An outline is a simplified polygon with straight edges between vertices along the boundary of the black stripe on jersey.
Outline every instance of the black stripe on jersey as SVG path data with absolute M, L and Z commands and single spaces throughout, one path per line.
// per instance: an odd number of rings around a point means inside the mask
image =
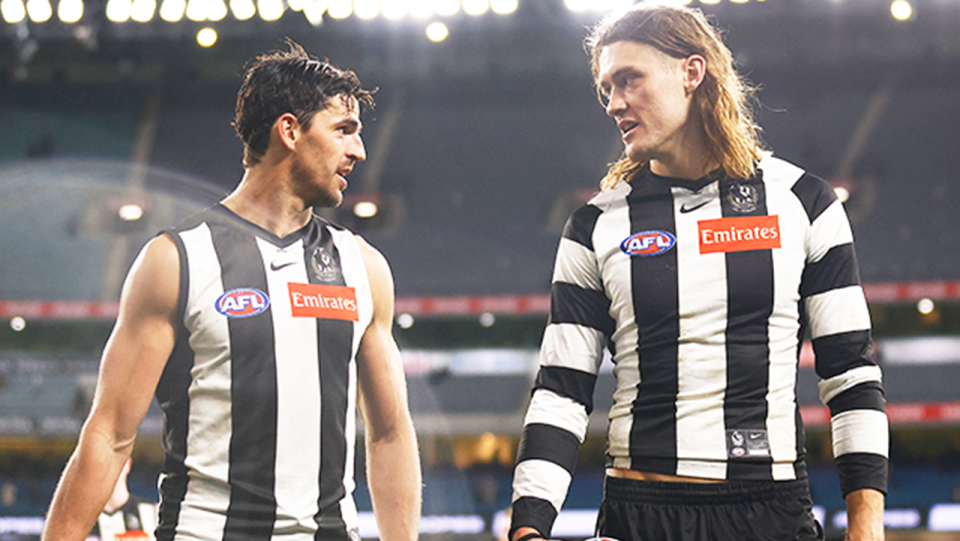
M 773 274 L 773 257 L 770 249 L 726 253 L 727 295 L 727 327 L 725 333 L 727 364 L 727 378 L 724 405 L 725 426 L 727 430 L 766 429 L 767 411 L 766 397 L 769 383 L 769 345 L 768 322 L 773 310 L 774 297 Z M 721 205 L 723 217 L 762 216 L 767 214 L 765 185 L 757 176 L 748 180 L 734 180 L 724 177 L 720 182 Z M 755 475 L 756 466 L 743 463 L 772 462 L 770 457 L 755 457 L 741 460 L 730 457 L 727 474 L 729 478 L 743 478 Z M 744 207 L 734 207 L 732 194 L 744 187 L 752 188 L 756 196 L 755 208 L 746 212 Z
M 333 319 L 316 319 L 317 326 L 320 384 L 321 393 L 320 442 L 321 457 L 320 476 L 319 513 L 316 518 L 320 527 L 317 533 L 317 539 L 347 539 L 345 524 L 340 511 L 339 501 L 345 496 L 344 480 L 347 453 L 346 424 L 350 370 L 349 360 L 352 356 L 353 322 Z M 314 224 L 304 241 L 308 248 L 305 252 L 307 268 L 311 269 L 313 265 L 311 261 L 316 250 L 324 250 L 335 261 L 337 270 L 335 278 L 324 282 L 316 272 L 309 272 L 311 283 L 342 286 L 346 284 L 342 272 L 341 258 L 328 228 L 320 224 L 319 220 L 314 220 Z
M 539 498 L 531 497 L 522 497 L 513 502 L 512 507 L 514 517 L 510 528 L 509 537 L 512 539 L 514 531 L 521 527 L 532 527 L 544 536 L 548 538 L 557 515 L 557 511 L 550 502 Z
M 874 365 L 873 358 L 873 349 L 870 330 L 861 330 L 842 333 L 820 337 L 812 340 L 812 344 L 815 355 L 815 366 L 817 374 L 823 379 L 829 379 L 855 367 Z
M 811 223 L 838 198 L 832 188 L 822 179 L 808 173 L 804 173 L 791 189 L 801 202 Z
M 525 425 L 519 445 L 517 463 L 527 460 L 536 459 L 545 460 L 563 467 L 566 471 L 573 475 L 576 466 L 580 443 L 576 436 L 568 431 L 552 425 L 536 423 Z
M 631 457 L 661 457 L 668 461 L 664 469 L 651 470 L 671 474 L 676 473 L 676 398 L 679 386 L 678 379 L 679 302 L 678 297 L 677 252 L 675 248 L 659 255 L 648 257 L 631 257 L 631 281 L 633 305 L 639 339 L 638 347 L 640 380 L 637 396 L 632 405 L 633 422 L 629 443 Z M 627 198 L 629 205 L 630 234 L 653 230 L 662 230 L 676 234 L 672 196 L 669 183 L 663 179 L 653 179 L 647 172 L 638 176 L 632 181 L 633 187 Z M 630 468 L 644 470 L 643 466 L 634 461 Z
M 602 213 L 600 208 L 590 205 L 584 205 L 575 211 L 570 217 L 565 225 L 562 236 L 570 240 L 577 242 L 592 251 L 594 251 L 592 240 L 592 236 L 597 219 Z
M 859 384 L 835 396 L 828 404 L 832 416 L 848 411 L 857 410 L 873 410 L 885 412 L 885 401 L 881 383 L 874 381 Z
M 189 334 L 180 322 L 178 326 L 177 339 L 172 353 L 166 364 L 155 394 L 157 401 L 164 413 L 164 431 L 162 437 L 162 447 L 165 451 L 164 476 L 160 491 L 163 496 L 158 511 L 159 515 L 157 537 L 158 541 L 171 541 L 175 536 L 179 517 L 180 505 L 186 494 L 188 479 L 188 473 L 184 461 L 187 451 L 187 438 L 189 430 L 189 398 L 187 393 L 191 379 L 190 371 L 194 364 L 194 356 L 189 344 Z
M 228 318 L 231 361 L 231 435 L 228 479 L 231 491 L 224 532 L 224 539 L 260 540 L 270 538 L 276 516 L 276 502 L 274 497 L 277 425 L 277 389 L 272 306 L 257 315 L 244 318 Z M 224 292 L 239 288 L 254 288 L 268 292 L 264 266 L 250 262 L 262 262 L 261 255 L 254 239 L 249 235 L 230 226 L 210 223 L 214 247 L 221 265 Z
M 555 282 L 551 286 L 550 322 L 555 324 L 568 323 L 593 328 L 601 332 L 607 337 L 611 336 L 615 327 L 615 322 L 609 313 L 610 301 L 604 292 L 582 288 L 576 285 L 563 282 Z
M 857 489 L 872 488 L 887 494 L 888 468 L 888 459 L 880 455 L 869 453 L 848 453 L 835 458 L 835 462 L 840 483 L 841 491 L 844 498 L 849 493 Z
M 584 405 L 588 414 L 593 411 L 593 396 L 597 375 L 570 368 L 557 366 L 542 366 L 539 370 L 533 389 L 546 389 Z
M 800 290 L 801 297 L 805 298 L 831 290 L 861 284 L 853 244 L 848 243 L 832 247 L 820 261 L 806 264 L 802 275 Z

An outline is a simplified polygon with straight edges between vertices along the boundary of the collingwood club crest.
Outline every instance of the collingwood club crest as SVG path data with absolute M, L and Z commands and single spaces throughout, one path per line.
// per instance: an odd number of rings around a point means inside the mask
M 747 184 L 736 183 L 731 185 L 728 191 L 727 197 L 734 211 L 743 214 L 752 212 L 756 210 L 759 202 L 759 196 L 757 190 L 753 185 Z
M 321 246 L 315 249 L 310 260 L 311 268 L 321 282 L 333 282 L 337 280 L 340 275 L 339 265 L 331 253 Z

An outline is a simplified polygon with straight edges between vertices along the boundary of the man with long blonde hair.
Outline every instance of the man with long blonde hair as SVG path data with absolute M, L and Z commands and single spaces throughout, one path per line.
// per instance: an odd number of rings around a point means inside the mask
M 618 382 L 609 422 L 605 486 L 596 535 L 622 540 L 823 540 L 823 531 L 813 516 L 796 386 L 800 338 L 812 339 L 822 401 L 831 409 L 835 462 L 849 515 L 848 540 L 883 539 L 882 516 L 887 470 L 888 430 L 879 368 L 873 359 L 869 316 L 859 278 L 850 227 L 842 206 L 826 182 L 764 151 L 748 102 L 753 89 L 737 74 L 731 54 L 715 28 L 695 9 L 643 4 L 602 20 L 586 42 L 597 91 L 622 135 L 624 153 L 601 180 L 601 192 L 572 215 L 563 232 L 553 276 L 551 318 L 542 342 L 541 365 L 526 418 L 514 479 L 511 541 L 547 538 L 568 489 L 592 407 L 592 395 L 604 347 L 610 348 Z

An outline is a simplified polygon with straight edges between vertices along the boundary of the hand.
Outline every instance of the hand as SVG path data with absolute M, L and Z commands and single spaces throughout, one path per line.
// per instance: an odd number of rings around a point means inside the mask
M 535 541 L 548 539 L 544 537 L 536 530 L 530 527 L 520 527 L 514 533 L 510 541 Z

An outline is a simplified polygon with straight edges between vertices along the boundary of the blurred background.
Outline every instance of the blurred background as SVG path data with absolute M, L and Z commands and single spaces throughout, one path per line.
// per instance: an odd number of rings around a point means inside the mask
M 293 38 L 314 54 L 356 71 L 366 87 L 377 87 L 378 107 L 362 116 L 369 159 L 353 172 L 344 206 L 325 215 L 361 233 L 387 256 L 394 271 L 398 298 L 395 330 L 404 358 L 425 473 L 423 537 L 485 541 L 501 535 L 510 498 L 511 471 L 546 317 L 553 257 L 566 216 L 595 192 L 600 176 L 621 151 L 618 132 L 596 101 L 581 40 L 603 12 L 624 2 L 605 0 L 0 0 L 0 393 L 0 539 L 33 539 L 90 404 L 101 350 L 113 324 L 121 282 L 138 250 L 153 234 L 223 197 L 242 177 L 242 147 L 230 124 L 244 62 Z M 960 539 L 960 152 L 960 0 L 701 0 L 692 2 L 723 28 L 742 72 L 760 88 L 758 111 L 766 142 L 777 154 L 828 180 L 844 200 L 854 228 L 861 271 L 870 305 L 891 419 L 891 474 L 886 519 L 889 539 Z M 810 351 L 801 353 L 800 388 L 816 511 L 833 539 L 841 537 L 846 517 L 831 459 L 828 411 L 819 404 Z M 598 381 L 596 410 L 555 538 L 589 538 L 601 492 L 606 414 L 614 381 L 608 365 Z M 155 500 L 162 418 L 153 408 L 141 427 L 130 483 L 132 493 Z M 358 506 L 371 510 L 358 457 Z M 371 518 L 365 513 L 364 537 L 377 536 Z

